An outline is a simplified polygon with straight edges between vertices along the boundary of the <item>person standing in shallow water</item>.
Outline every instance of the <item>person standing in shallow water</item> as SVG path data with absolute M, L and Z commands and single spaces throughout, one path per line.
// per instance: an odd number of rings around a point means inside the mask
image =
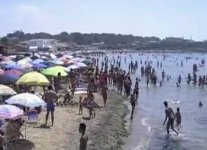
M 133 119 L 133 116 L 136 103 L 136 97 L 135 92 L 133 92 L 130 98 L 131 108 L 132 106 L 131 115 L 131 119 Z
M 166 116 L 165 119 L 163 123 L 164 126 L 166 121 L 167 121 L 166 130 L 167 130 L 167 134 L 171 133 L 170 132 L 169 130 L 171 126 L 171 128 L 178 136 L 178 132 L 174 129 L 174 125 L 175 115 L 172 109 L 173 108 L 168 107 L 168 103 L 166 101 L 163 103 L 166 109 L 165 108 L 165 112 Z

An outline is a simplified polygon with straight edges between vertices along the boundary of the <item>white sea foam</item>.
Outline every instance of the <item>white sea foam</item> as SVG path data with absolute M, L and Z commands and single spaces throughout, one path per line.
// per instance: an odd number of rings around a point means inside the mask
M 147 133 L 148 135 L 151 131 L 151 127 L 148 122 L 147 118 L 142 118 L 141 122 L 142 126 L 146 127 L 147 129 Z
M 134 150 L 146 150 L 147 147 L 149 143 L 149 140 L 144 139 L 142 138 L 138 146 L 133 149 Z

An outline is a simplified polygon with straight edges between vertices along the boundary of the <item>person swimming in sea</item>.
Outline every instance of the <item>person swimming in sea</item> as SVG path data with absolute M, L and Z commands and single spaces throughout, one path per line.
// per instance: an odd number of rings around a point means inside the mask
M 199 108 L 203 107 L 203 104 L 200 100 L 199 103 Z

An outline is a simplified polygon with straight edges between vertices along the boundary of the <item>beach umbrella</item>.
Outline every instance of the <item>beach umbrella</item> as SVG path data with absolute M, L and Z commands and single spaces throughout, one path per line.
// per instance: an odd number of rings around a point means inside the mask
M 31 58 L 27 57 L 27 58 L 22 59 L 18 61 L 17 60 L 17 65 L 23 65 L 27 64 L 32 61 Z
M 22 70 L 22 67 L 20 65 L 14 64 L 9 64 L 5 66 L 5 69 L 9 69 Z
M 20 93 L 22 94 L 18 94 L 11 97 L 5 101 L 8 104 L 19 105 L 32 108 L 37 107 L 41 107 L 39 106 L 45 107 L 46 105 L 46 104 L 41 98 L 34 94 L 28 93 Z M 25 125 L 25 139 L 26 137 L 26 123 Z
M 49 54 L 52 59 L 56 59 L 57 57 L 52 53 L 50 54 Z
M 16 93 L 16 91 L 15 91 L 11 88 L 8 86 L 4 85 L 0 85 L 0 94 L 1 96 L 10 95 L 15 95 Z
M 8 104 L 12 104 L 19 105 L 27 107 L 33 107 L 31 108 L 42 106 L 46 106 L 46 104 L 41 98 L 34 94 L 28 93 L 22 93 L 15 95 L 9 98 L 5 101 Z
M 33 65 L 29 63 L 22 65 L 21 66 L 22 69 L 27 69 L 32 67 Z
M 68 55 L 64 55 L 59 59 L 70 59 L 74 58 L 74 56 Z
M 52 61 L 55 63 L 53 64 L 59 65 L 63 65 L 65 63 L 63 61 L 56 59 Z
M 52 67 L 56 65 L 54 62 L 48 61 L 43 61 L 45 62 L 40 63 L 46 65 L 48 67 Z
M 71 55 L 70 55 L 66 55 L 65 57 L 69 59 L 71 59 L 75 57 Z
M 31 63 L 34 64 L 38 64 L 44 62 L 44 60 L 42 59 L 36 59 Z
M 0 74 L 3 74 L 4 72 L 4 70 L 0 69 Z
M 81 62 L 85 60 L 86 59 L 82 58 L 77 57 L 72 59 L 74 62 Z
M 9 84 L 14 84 L 19 78 L 20 77 L 15 75 L 9 74 L 1 74 L 0 77 L 0 84 L 6 84 L 4 85 Z
M 47 66 L 43 64 L 39 63 L 40 64 L 33 64 L 32 68 L 36 69 L 47 68 Z
M 72 65 L 67 67 L 68 71 L 70 71 L 72 69 L 76 69 L 80 68 L 80 67 L 76 65 Z
M 81 62 L 76 62 L 78 63 L 73 64 L 79 67 L 87 67 L 87 65 Z
M 1 61 L 0 64 L 0 66 L 3 66 L 4 67 L 8 65 L 15 65 L 17 63 L 13 61 Z
M 5 74 L 9 74 L 13 75 L 20 76 L 23 74 L 21 71 L 12 69 L 13 70 L 8 70 L 3 73 Z
M 49 84 L 49 80 L 42 74 L 38 72 L 32 71 L 34 72 L 30 72 L 25 74 L 20 78 L 18 80 L 16 83 L 17 84 L 29 85 L 44 86 L 48 86 Z
M 56 67 L 51 67 L 43 70 L 42 72 L 44 75 L 53 76 L 57 76 L 59 72 L 60 74 L 61 72 L 61 76 L 67 76 L 68 75 L 66 71 L 68 70 L 68 69 L 62 66 L 54 66 Z
M 11 105 L 3 104 L 5 105 L 0 105 L 0 118 L 3 119 L 18 119 L 22 117 L 23 115 L 23 110 L 15 106 Z

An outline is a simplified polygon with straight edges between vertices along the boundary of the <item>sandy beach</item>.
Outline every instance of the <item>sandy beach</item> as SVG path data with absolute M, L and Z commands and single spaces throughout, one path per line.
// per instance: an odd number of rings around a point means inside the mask
M 88 145 L 88 150 L 99 150 L 97 149 L 105 150 L 109 150 L 113 149 L 120 150 L 123 143 L 122 137 L 127 136 L 127 131 L 125 127 L 125 123 L 124 118 L 125 117 L 127 108 L 124 104 L 123 98 L 114 92 L 110 91 L 108 93 L 108 101 L 107 108 L 96 108 L 96 117 L 90 120 L 82 119 L 88 116 L 88 110 L 84 108 L 83 115 L 78 115 L 78 105 L 72 106 L 57 106 L 55 113 L 55 121 L 54 126 L 50 127 L 50 120 L 47 127 L 43 126 L 45 119 L 45 110 L 39 116 L 39 122 L 36 124 L 27 124 L 27 128 L 26 133 L 27 134 L 26 139 L 21 139 L 18 143 L 14 143 L 9 145 L 9 150 L 71 150 L 79 150 L 79 141 L 80 135 L 78 131 L 79 124 L 82 122 L 86 123 L 87 127 L 87 134 L 89 138 Z M 102 98 L 99 93 L 95 93 L 95 100 L 101 107 L 103 104 Z M 81 95 L 75 95 L 74 101 L 78 102 L 78 97 Z M 21 132 L 24 134 L 24 125 Z

